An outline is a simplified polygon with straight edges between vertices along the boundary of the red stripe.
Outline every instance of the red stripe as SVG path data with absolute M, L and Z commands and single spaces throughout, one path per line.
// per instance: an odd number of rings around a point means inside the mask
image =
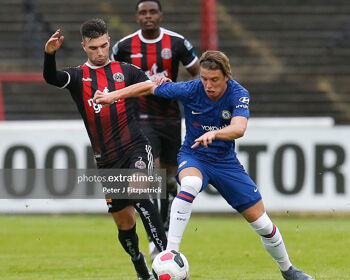
M 141 41 L 138 35 L 136 35 L 132 37 L 131 44 L 131 53 L 132 55 L 141 54 Z M 132 57 L 131 59 L 131 63 L 141 68 L 142 68 L 142 59 L 139 55 L 139 57 Z M 145 108 L 146 104 L 146 97 L 144 96 L 138 98 L 139 107 L 140 109 Z
M 191 197 L 184 194 L 180 192 L 180 193 L 177 194 L 177 196 L 180 196 L 189 200 L 192 201 L 195 199 Z
M 171 79 L 173 78 L 172 75 L 172 56 L 168 59 L 164 59 L 163 57 L 163 70 L 166 70 L 168 73 L 167 77 Z M 163 35 L 162 44 L 162 50 L 167 49 L 171 50 L 171 39 L 170 35 L 166 34 Z
M 273 225 L 273 230 L 271 234 L 267 235 L 263 235 L 263 237 L 267 238 L 271 238 L 275 235 L 276 231 L 276 227 L 277 226 Z
M 128 128 L 128 123 L 126 110 L 125 103 L 125 99 L 123 99 L 115 103 L 116 108 L 117 106 L 118 121 L 118 125 L 120 133 L 121 133 L 120 138 L 121 142 L 124 147 L 125 143 L 130 143 L 131 139 L 130 132 Z M 119 73 L 123 74 L 121 67 L 119 62 L 112 62 L 111 65 L 112 73 Z M 123 82 L 119 82 L 115 81 L 115 86 L 116 90 L 121 89 L 125 87 L 125 80 L 121 81 Z M 121 128 L 126 127 L 125 130 Z
M 107 155 L 110 151 L 115 150 L 115 143 L 113 138 L 113 134 L 111 121 L 110 114 L 110 106 L 103 106 L 99 114 L 100 119 L 102 127 L 102 130 L 105 148 Z M 105 69 L 104 67 L 100 67 L 95 70 L 96 71 L 97 85 L 99 90 L 103 92 L 106 87 L 108 90 L 108 82 L 106 74 Z
M 135 35 L 137 36 L 132 37 L 131 44 L 131 54 L 135 55 L 136 54 L 141 54 L 141 42 L 139 36 Z M 131 59 L 131 63 L 141 68 L 142 64 L 141 61 L 141 57 L 132 57 Z
M 153 65 L 157 65 L 157 59 L 156 44 L 154 43 L 150 43 L 146 45 L 147 59 L 147 69 L 151 72 L 150 75 L 156 74 L 154 72 L 153 74 L 152 67 Z
M 83 101 L 87 118 L 88 125 L 89 126 L 85 128 L 89 131 L 92 138 L 92 141 L 94 145 L 94 149 L 96 153 L 101 153 L 101 149 L 98 137 L 97 132 L 95 121 L 94 111 L 93 106 L 89 106 L 92 104 L 92 100 L 91 87 L 91 82 L 87 81 L 83 81 Z M 89 69 L 86 65 L 80 67 L 83 69 L 83 78 L 85 79 L 90 78 Z M 90 104 L 89 105 L 89 100 L 90 100 Z

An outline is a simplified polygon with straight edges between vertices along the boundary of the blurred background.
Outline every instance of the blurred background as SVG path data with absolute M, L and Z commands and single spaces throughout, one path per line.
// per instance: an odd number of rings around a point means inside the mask
M 169 0 L 162 1 L 164 18 L 161 26 L 182 34 L 193 44 L 198 58 L 205 49 L 218 49 L 226 53 L 230 60 L 234 78 L 249 90 L 251 97 L 251 117 L 250 126 L 245 137 L 238 141 L 237 151 L 244 166 L 260 187 L 268 209 L 276 211 L 350 211 L 350 164 L 349 160 L 350 148 L 350 5 L 348 0 L 264 0 L 215 0 Z M 57 55 L 58 68 L 83 64 L 87 58 L 80 45 L 81 40 L 79 30 L 81 23 L 90 18 L 101 17 L 107 21 L 112 43 L 140 28 L 135 21 L 135 1 L 124 0 L 0 0 L 0 168 L 45 168 L 49 166 L 58 168 L 71 167 L 84 168 L 93 167 L 88 141 L 75 106 L 68 93 L 45 84 L 41 75 L 45 42 L 59 27 L 66 39 Z M 208 190 L 203 196 L 203 206 L 197 206 L 200 211 L 229 211 L 219 203 L 211 208 L 206 206 L 216 199 L 215 191 Z M 51 151 L 63 152 L 58 155 L 57 164 L 46 165 Z M 66 158 L 71 149 L 77 162 L 73 165 Z M 0 200 L 0 211 L 11 212 L 10 207 Z M 178 81 L 189 79 L 182 67 Z M 20 209 L 28 211 L 23 202 Z

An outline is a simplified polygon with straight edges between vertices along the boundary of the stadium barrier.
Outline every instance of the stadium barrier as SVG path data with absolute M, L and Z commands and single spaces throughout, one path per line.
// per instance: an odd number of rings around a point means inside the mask
M 249 127 L 245 135 L 242 139 L 237 140 L 236 147 L 238 157 L 258 186 L 262 194 L 266 208 L 270 211 L 306 211 L 310 212 L 329 211 L 340 211 L 350 212 L 350 126 L 333 126 L 333 120 L 328 118 L 314 119 L 310 118 L 278 119 L 252 119 L 249 123 Z M 36 168 L 41 169 L 52 167 L 59 169 L 66 168 L 93 168 L 93 163 L 89 141 L 82 121 L 29 121 L 25 122 L 7 121 L 0 123 L 0 169 L 9 169 Z M 0 199 L 0 213 L 91 213 L 106 212 L 107 209 L 103 199 L 31 199 L 30 192 L 26 198 Z M 214 188 L 210 187 L 194 201 L 194 212 L 227 212 L 232 210 L 216 192 Z M 4 178 L 0 178 L 1 191 L 6 191 Z M 205 127 L 206 130 L 216 129 L 212 127 Z

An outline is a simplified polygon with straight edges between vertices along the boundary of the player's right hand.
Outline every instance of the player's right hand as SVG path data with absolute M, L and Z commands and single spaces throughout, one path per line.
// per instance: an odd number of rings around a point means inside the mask
M 94 103 L 104 105 L 112 104 L 114 101 L 112 94 L 108 93 L 105 93 L 99 90 L 98 89 L 95 93 L 95 94 L 93 99 Z
M 45 52 L 49 54 L 53 54 L 59 49 L 63 42 L 64 38 L 64 36 L 60 36 L 60 29 L 58 29 L 50 38 L 46 43 L 45 48 Z
M 165 82 L 172 82 L 172 80 L 166 77 L 162 76 L 156 76 L 154 80 L 154 83 L 158 86 Z

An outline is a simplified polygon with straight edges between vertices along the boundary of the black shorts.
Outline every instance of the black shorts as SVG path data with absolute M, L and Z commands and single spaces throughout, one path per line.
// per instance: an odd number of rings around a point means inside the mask
M 152 147 L 154 158 L 160 157 L 160 162 L 170 165 L 177 166 L 177 155 L 181 146 L 181 120 L 167 121 L 158 121 L 140 120 L 141 129 L 150 142 Z
M 152 149 L 150 145 L 143 145 L 145 146 L 136 147 L 131 151 L 129 155 L 125 157 L 121 160 L 110 164 L 105 165 L 99 168 L 108 169 L 153 169 L 153 160 Z M 107 204 L 108 208 L 108 212 L 111 213 L 119 211 L 130 205 L 134 204 L 134 199 L 106 199 Z

